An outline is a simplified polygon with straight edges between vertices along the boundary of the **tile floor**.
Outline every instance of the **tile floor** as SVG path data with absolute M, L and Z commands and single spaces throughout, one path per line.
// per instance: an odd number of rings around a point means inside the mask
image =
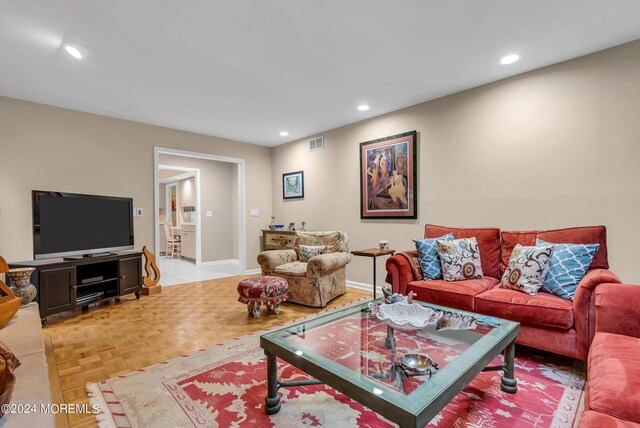
M 176 256 L 172 257 L 162 256 L 158 258 L 158 265 L 160 269 L 161 275 L 159 283 L 161 285 L 167 286 L 205 280 L 214 279 L 232 276 L 240 274 L 238 264 L 231 263 L 212 266 L 206 266 L 196 267 L 195 262 L 183 259 Z

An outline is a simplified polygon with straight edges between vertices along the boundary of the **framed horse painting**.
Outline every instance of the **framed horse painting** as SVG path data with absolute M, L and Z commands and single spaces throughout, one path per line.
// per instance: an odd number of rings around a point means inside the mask
M 361 219 L 417 219 L 417 171 L 416 156 L 417 134 L 416 130 L 379 139 L 360 143 L 360 189 Z

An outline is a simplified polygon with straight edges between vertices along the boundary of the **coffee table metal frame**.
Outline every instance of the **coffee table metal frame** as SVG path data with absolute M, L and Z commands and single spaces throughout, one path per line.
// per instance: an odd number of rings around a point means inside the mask
M 499 327 L 493 328 L 452 361 L 440 370 L 428 381 L 409 394 L 405 394 L 379 382 L 374 379 L 339 364 L 321 355 L 310 352 L 301 352 L 294 343 L 285 339 L 303 329 L 308 330 L 358 313 L 367 307 L 368 302 L 305 321 L 261 336 L 260 345 L 264 350 L 267 360 L 267 392 L 265 412 L 269 414 L 276 414 L 281 407 L 278 389 L 282 387 L 291 387 L 323 383 L 343 393 L 349 397 L 403 427 L 422 427 L 435 417 L 453 398 L 481 372 L 502 370 L 501 389 L 509 393 L 515 393 L 517 389 L 514 373 L 515 341 L 521 328 L 519 323 L 502 319 Z M 277 367 L 276 356 L 315 378 L 311 380 L 293 381 L 280 381 L 277 377 Z M 438 310 L 451 311 L 467 315 L 477 315 L 470 312 L 420 302 L 416 303 Z M 503 351 L 505 364 L 497 366 L 486 366 Z

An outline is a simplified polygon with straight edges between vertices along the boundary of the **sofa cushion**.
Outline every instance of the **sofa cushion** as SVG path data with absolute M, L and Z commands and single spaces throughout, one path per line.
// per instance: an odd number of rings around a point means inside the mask
M 346 233 L 339 231 L 318 231 L 314 232 L 298 231 L 295 236 L 293 245 L 294 249 L 300 245 L 319 246 L 327 246 L 327 253 L 340 252 L 349 252 L 348 241 L 349 243 L 349 237 Z
M 587 407 L 592 410 L 610 415 L 619 418 L 640 423 L 640 364 L 638 364 L 638 355 L 640 355 L 640 339 L 628 336 L 606 333 L 596 333 L 589 352 L 587 370 L 588 375 L 587 390 Z
M 448 234 L 437 238 L 428 238 L 420 240 L 413 239 L 418 253 L 418 264 L 422 272 L 422 279 L 428 280 L 441 279 L 442 277 L 442 271 L 440 259 L 438 254 L 436 240 L 441 239 L 448 241 L 453 240 L 453 234 Z
M 536 238 L 539 232 L 540 231 L 501 231 L 501 238 L 500 261 L 500 274 L 502 275 L 505 271 L 508 265 L 513 250 L 517 244 L 524 246 L 536 246 Z
M 458 281 L 470 279 L 480 279 L 483 275 L 482 267 L 480 263 L 480 255 L 476 238 L 467 238 L 448 241 L 440 239 L 436 240 L 437 250 L 442 266 L 442 276 L 445 281 Z
M 302 276 L 302 277 L 306 276 L 307 268 L 307 263 L 298 261 L 288 263 L 277 266 L 274 270 L 274 273 L 282 275 L 298 276 Z
M 550 266 L 551 257 L 553 253 L 553 245 L 539 246 L 524 246 L 517 244 L 514 249 L 508 266 L 501 280 L 500 287 L 511 289 L 533 295 L 537 294 L 542 287 L 546 276 Z
M 475 311 L 481 313 L 533 325 L 553 327 L 568 330 L 574 325 L 572 302 L 550 294 L 542 292 L 532 296 L 527 294 L 508 289 L 494 288 L 475 297 Z
M 623 420 L 601 413 L 594 411 L 588 410 L 581 413 L 578 428 L 640 428 L 640 424 Z
M 598 268 L 607 269 L 609 268 L 605 226 L 588 226 L 586 227 L 577 227 L 551 230 L 539 232 L 537 238 L 541 239 L 548 242 L 559 243 L 592 244 L 596 243 L 600 245 L 596 254 L 588 269 L 594 269 Z
M 598 249 L 599 244 L 553 244 L 553 251 L 550 267 L 543 284 L 542 290 L 572 301 L 578 285 L 587 272 L 592 261 Z M 548 245 L 549 243 L 540 239 L 536 239 L 536 245 Z
M 316 246 L 304 245 L 300 245 L 294 249 L 300 262 L 309 262 L 310 259 L 318 255 L 327 253 L 327 246 L 323 245 Z
M 426 302 L 453 308 L 474 311 L 474 297 L 483 292 L 497 286 L 500 281 L 491 277 L 485 276 L 478 279 L 471 279 L 462 281 L 450 282 L 442 280 L 422 281 L 414 281 L 407 284 L 407 293 L 412 290 L 416 295 L 416 299 Z
M 495 278 L 500 278 L 499 270 L 500 252 L 500 229 L 496 228 L 456 228 L 427 224 L 425 227 L 425 238 L 433 238 L 448 234 L 453 233 L 455 239 L 468 238 L 475 237 L 478 243 L 483 274 Z

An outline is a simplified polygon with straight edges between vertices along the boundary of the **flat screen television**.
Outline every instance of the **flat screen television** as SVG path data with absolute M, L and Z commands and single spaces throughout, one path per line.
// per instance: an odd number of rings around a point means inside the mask
M 134 245 L 133 216 L 133 198 L 91 195 L 35 190 L 32 193 L 34 259 L 84 257 L 89 257 L 121 250 L 132 249 Z

